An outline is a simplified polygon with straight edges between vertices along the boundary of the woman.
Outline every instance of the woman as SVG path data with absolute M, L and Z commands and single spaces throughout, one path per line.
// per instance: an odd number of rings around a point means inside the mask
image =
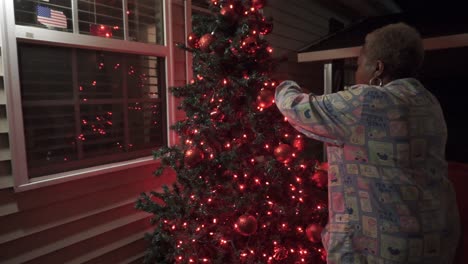
M 358 84 L 345 91 L 319 96 L 303 93 L 300 87 L 292 81 L 285 81 L 277 87 L 275 97 L 278 108 L 294 127 L 309 137 L 326 142 L 329 166 L 329 222 L 322 235 L 323 243 L 328 253 L 327 258 L 328 263 L 452 263 L 459 236 L 459 220 L 453 188 L 447 177 L 447 163 L 445 159 L 445 147 L 447 134 L 445 122 L 441 108 L 436 98 L 414 77 L 422 64 L 424 55 L 421 37 L 417 31 L 405 24 L 399 23 L 382 27 L 367 35 L 358 60 L 358 67 L 355 77 Z

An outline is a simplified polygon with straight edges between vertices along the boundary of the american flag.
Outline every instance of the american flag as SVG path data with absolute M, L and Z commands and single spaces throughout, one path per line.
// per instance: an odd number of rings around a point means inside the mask
M 42 24 L 48 26 L 50 26 L 60 28 L 67 28 L 67 21 L 66 17 L 62 11 L 53 10 L 53 9 L 44 6 L 38 5 L 37 8 L 37 21 Z

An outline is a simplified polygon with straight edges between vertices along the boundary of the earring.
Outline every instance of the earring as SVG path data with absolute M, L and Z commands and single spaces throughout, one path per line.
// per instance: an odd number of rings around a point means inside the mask
M 383 82 L 381 78 L 377 77 L 372 77 L 369 82 L 369 85 L 373 86 L 374 85 L 373 82 L 376 81 L 378 82 L 377 86 L 382 86 Z

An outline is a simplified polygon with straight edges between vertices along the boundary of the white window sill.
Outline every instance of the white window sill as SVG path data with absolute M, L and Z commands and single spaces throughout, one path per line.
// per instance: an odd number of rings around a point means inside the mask
M 85 178 L 114 172 L 128 169 L 152 164 L 160 164 L 160 160 L 154 160 L 152 156 L 129 160 L 110 164 L 106 164 L 83 169 L 54 174 L 46 176 L 31 179 L 26 183 L 20 183 L 16 182 L 14 187 L 16 192 L 20 192 L 57 184 L 61 183 Z M 17 180 L 20 177 L 16 177 Z

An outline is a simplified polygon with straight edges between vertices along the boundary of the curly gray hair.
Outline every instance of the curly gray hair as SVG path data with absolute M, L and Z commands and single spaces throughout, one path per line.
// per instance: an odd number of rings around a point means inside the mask
M 375 30 L 367 35 L 364 46 L 365 53 L 369 63 L 373 63 L 379 60 L 383 62 L 385 66 L 385 73 L 390 77 L 395 79 L 399 78 L 412 77 L 416 76 L 424 60 L 424 50 L 421 37 L 417 30 L 403 23 L 397 23 L 385 26 Z

